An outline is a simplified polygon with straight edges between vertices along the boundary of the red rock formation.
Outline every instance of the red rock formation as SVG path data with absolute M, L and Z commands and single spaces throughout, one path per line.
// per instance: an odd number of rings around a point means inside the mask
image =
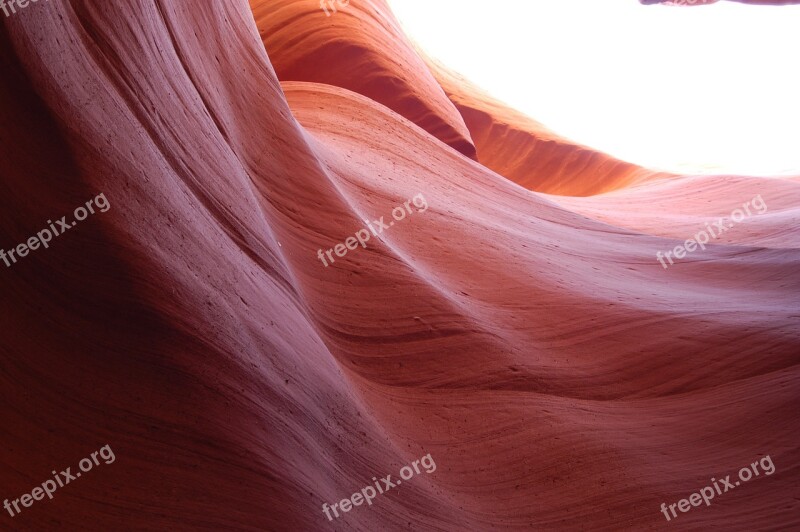
M 672 238 L 688 238 L 710 225 L 713 233 L 717 233 L 714 223 L 725 217 L 725 230 L 711 242 L 777 248 L 800 248 L 800 235 L 794 228 L 794 221 L 800 218 L 800 184 L 791 179 L 755 178 L 736 176 L 687 176 L 586 198 L 551 196 L 552 200 L 569 209 L 612 225 L 654 235 Z
M 251 0 L 257 25 L 278 76 L 283 81 L 310 81 L 336 85 L 364 95 L 392 109 L 467 156 L 474 157 L 475 149 L 463 120 L 399 28 L 399 24 L 384 0 L 364 0 L 352 2 L 334 12 L 323 8 L 327 4 L 311 0 Z
M 15 517 L 1 515 L 3 530 L 405 530 L 652 529 L 665 523 L 660 509 L 769 453 L 777 470 L 669 522 L 683 529 L 790 529 L 798 527 L 798 414 L 800 394 L 798 300 L 800 251 L 767 231 L 752 236 L 747 245 L 717 245 L 665 272 L 654 253 L 678 241 L 603 223 L 571 210 L 609 210 L 613 203 L 561 204 L 520 187 L 447 146 L 382 102 L 333 85 L 278 81 L 246 1 L 134 0 L 110 3 L 76 0 L 33 4 L 7 20 L 1 32 L 0 125 L 4 149 L 0 154 L 0 248 L 9 249 L 102 191 L 112 209 L 91 217 L 9 269 L 0 265 L 2 344 L 0 351 L 0 499 L 17 498 L 106 444 L 115 450 L 116 462 L 92 470 Z M 335 503 L 429 452 L 438 466 L 330 523 L 321 505 Z M 328 249 L 419 193 L 428 205 L 325 268 L 317 258 L 319 248 Z M 744 181 L 738 189 L 774 200 L 789 233 L 797 181 Z

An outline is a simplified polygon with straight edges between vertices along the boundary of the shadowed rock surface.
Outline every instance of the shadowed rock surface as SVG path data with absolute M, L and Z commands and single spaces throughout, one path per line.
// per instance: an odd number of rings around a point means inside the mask
M 777 469 L 670 522 L 681 529 L 792 529 L 800 526 L 800 486 L 797 402 L 800 397 L 800 256 L 795 235 L 800 181 L 677 177 L 637 182 L 623 163 L 597 164 L 617 192 L 586 198 L 552 197 L 527 190 L 469 157 L 472 137 L 499 146 L 496 129 L 480 129 L 410 48 L 386 48 L 403 40 L 383 3 L 354 1 L 330 19 L 359 21 L 336 34 L 323 66 L 356 79 L 401 79 L 395 90 L 375 95 L 332 79 L 281 78 L 284 72 L 322 72 L 321 57 L 301 55 L 328 20 L 308 2 L 214 2 L 134 0 L 107 2 L 73 0 L 33 4 L 2 23 L 0 94 L 0 248 L 10 249 L 101 192 L 111 205 L 10 267 L 0 266 L 0 450 L 1 498 L 17 498 L 108 443 L 116 462 L 100 466 L 14 517 L 4 514 L 0 528 L 12 530 L 648 530 L 664 526 L 660 503 L 673 503 L 768 454 Z M 771 209 L 740 233 L 664 271 L 654 255 L 689 238 L 698 218 L 726 213 L 760 193 Z M 438 467 L 329 523 L 321 504 L 332 504 L 429 453 Z M 316 256 L 420 193 L 427 205 L 325 268 Z M 555 180 L 592 194 L 591 175 L 566 162 Z M 531 169 L 531 183 L 549 183 L 551 165 Z M 298 16 L 273 39 L 263 29 Z M 383 64 L 392 53 L 400 65 Z

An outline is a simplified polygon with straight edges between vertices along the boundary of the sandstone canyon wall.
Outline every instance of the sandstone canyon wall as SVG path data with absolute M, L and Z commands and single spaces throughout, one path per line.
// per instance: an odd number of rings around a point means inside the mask
M 193 1 L 187 0 L 54 1 L 32 4 L 2 22 L 0 92 L 0 246 L 7 251 L 102 192 L 110 205 L 0 272 L 2 343 L 0 350 L 0 499 L 16 499 L 60 472 L 106 444 L 116 455 L 13 517 L 0 508 L 3 530 L 508 530 L 793 529 L 799 527 L 800 272 L 797 233 L 800 180 L 658 175 L 556 137 L 437 70 L 408 43 L 383 0 L 355 0 L 328 18 L 312 0 Z M 665 271 L 654 256 L 681 243 L 698 221 L 760 194 L 770 207 L 767 215 Z M 667 523 L 659 509 L 769 454 L 777 470 Z M 437 467 L 330 521 L 322 509 L 429 454 Z M 325 266 L 318 256 L 382 217 L 394 224 Z M 392 210 L 418 196 L 406 217 L 397 221 Z

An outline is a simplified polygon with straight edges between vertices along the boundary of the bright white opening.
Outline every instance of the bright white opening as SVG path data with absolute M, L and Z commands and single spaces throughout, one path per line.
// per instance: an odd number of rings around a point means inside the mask
M 496 97 L 569 138 L 637 164 L 682 173 L 728 173 L 752 175 L 800 174 L 800 6 L 755 6 L 723 1 L 713 5 L 692 7 L 644 6 L 634 0 L 389 0 L 392 8 L 406 31 L 422 48 Z

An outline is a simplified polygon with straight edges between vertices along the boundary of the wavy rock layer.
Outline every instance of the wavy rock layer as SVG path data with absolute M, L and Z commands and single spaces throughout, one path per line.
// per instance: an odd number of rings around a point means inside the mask
M 4 530 L 397 530 L 652 529 L 664 523 L 659 504 L 674 502 L 769 453 L 778 470 L 677 518 L 684 529 L 791 529 L 800 526 L 798 403 L 800 392 L 799 252 L 774 233 L 757 233 L 747 248 L 730 242 L 665 273 L 653 256 L 673 240 L 603 223 L 520 187 L 458 152 L 379 101 L 332 85 L 278 81 L 246 2 L 134 1 L 103 3 L 75 0 L 34 4 L 4 22 L 1 38 L 0 120 L 4 149 L 0 154 L 0 245 L 7 250 L 102 191 L 112 205 L 0 274 L 3 343 L 0 352 L 0 473 L 5 497 L 16 498 L 107 443 L 114 449 L 117 462 L 97 468 L 16 517 L 1 516 Z M 320 510 L 429 452 L 438 466 L 331 523 Z M 414 213 L 325 268 L 316 251 L 330 248 L 419 193 L 429 209 Z M 753 181 L 749 190 L 772 200 L 788 182 Z
M 771 179 L 734 176 L 687 176 L 631 188 L 599 196 L 580 198 L 553 196 L 549 198 L 570 210 L 613 225 L 648 234 L 671 238 L 687 238 L 710 227 L 714 235 L 718 232 L 716 223 L 723 219 L 724 231 L 711 242 L 779 248 L 787 247 L 800 248 L 800 234 L 796 229 L 800 216 L 800 183 L 793 179 Z
M 307 81 L 331 84 L 362 94 L 392 109 L 467 156 L 474 157 L 475 148 L 462 118 L 399 28 L 399 24 L 384 0 L 363 0 L 344 3 L 339 0 L 320 2 L 313 0 L 251 0 L 256 22 L 279 78 L 283 81 Z

